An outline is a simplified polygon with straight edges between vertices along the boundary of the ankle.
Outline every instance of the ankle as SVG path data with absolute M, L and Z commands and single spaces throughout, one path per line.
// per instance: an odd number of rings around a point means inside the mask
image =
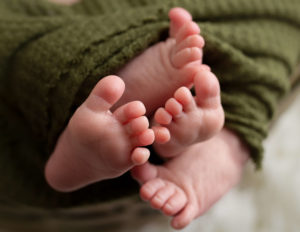
M 240 166 L 243 168 L 249 159 L 250 155 L 249 149 L 248 148 L 236 133 L 224 127 L 219 134 L 220 138 L 222 139 L 225 144 L 225 146 L 229 149 L 229 153 L 234 161 Z

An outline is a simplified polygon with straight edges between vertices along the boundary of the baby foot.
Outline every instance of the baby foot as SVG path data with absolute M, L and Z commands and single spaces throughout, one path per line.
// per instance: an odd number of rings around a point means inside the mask
M 199 35 L 200 30 L 197 24 L 193 22 L 190 14 L 185 10 L 181 8 L 174 8 L 169 12 L 170 24 L 170 38 L 151 47 L 135 58 L 119 71 L 118 75 L 123 78 L 126 85 L 126 89 L 124 94 L 117 106 L 133 100 L 141 100 L 145 105 L 147 110 L 147 114 L 150 115 L 168 99 L 172 96 L 176 89 L 182 86 L 188 86 L 192 83 L 194 76 L 198 70 L 202 60 L 202 49 L 204 45 L 204 39 Z
M 99 81 L 86 100 L 76 111 L 58 141 L 56 147 L 47 164 L 45 172 L 46 178 L 50 185 L 57 190 L 62 191 L 71 191 L 100 180 L 112 178 L 120 176 L 134 166 L 142 164 L 147 161 L 150 154 L 148 149 L 140 147 L 152 144 L 154 140 L 154 134 L 152 130 L 148 129 L 149 123 L 145 115 L 145 107 L 141 102 L 137 101 L 130 102 L 117 108 L 113 113 L 109 110 L 118 100 L 122 95 L 125 89 L 124 82 L 116 76 L 108 76 Z
M 133 177 L 141 184 L 140 195 L 142 199 L 149 202 L 153 208 L 161 210 L 165 214 L 172 217 L 171 226 L 176 229 L 181 229 L 186 226 L 194 219 L 202 215 L 209 209 L 240 180 L 243 168 L 249 157 L 247 149 L 234 134 L 224 129 L 211 139 L 188 147 L 183 153 L 169 160 L 163 165 L 158 166 L 147 163 L 134 167 L 131 171 Z
M 162 157 L 172 157 L 183 152 L 182 151 L 186 149 L 186 147 L 201 141 L 207 140 L 217 133 L 223 127 L 224 119 L 224 114 L 220 99 L 220 89 L 218 81 L 214 74 L 210 71 L 208 67 L 204 67 L 203 70 L 197 73 L 194 79 L 194 83 L 196 96 L 194 98 L 189 89 L 185 87 L 181 87 L 175 92 L 174 97 L 171 98 L 166 102 L 164 107 L 157 110 L 154 117 L 157 123 L 164 126 L 157 126 L 153 127 L 157 143 L 154 144 L 156 150 Z

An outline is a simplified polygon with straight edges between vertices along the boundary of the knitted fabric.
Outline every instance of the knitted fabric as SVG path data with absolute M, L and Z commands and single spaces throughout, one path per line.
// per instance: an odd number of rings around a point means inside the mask
M 222 101 L 226 116 L 226 126 L 235 131 L 249 147 L 253 161 L 260 167 L 262 156 L 262 141 L 266 137 L 269 123 L 280 99 L 290 88 L 289 77 L 299 61 L 300 49 L 300 0 L 294 0 L 151 0 L 86 0 L 72 6 L 61 6 L 40 0 L 0 0 L 0 7 L 0 200 L 19 202 L 25 204 L 44 207 L 66 207 L 110 200 L 138 192 L 137 185 L 127 174 L 114 180 L 103 181 L 75 192 L 66 194 L 57 193 L 48 187 L 43 176 L 43 169 L 59 135 L 74 111 L 84 100 L 94 85 L 104 76 L 115 73 L 128 61 L 153 44 L 166 38 L 169 25 L 167 14 L 171 7 L 180 6 L 189 10 L 200 27 L 206 42 L 204 53 L 204 62 L 210 66 L 219 79 L 222 92 Z

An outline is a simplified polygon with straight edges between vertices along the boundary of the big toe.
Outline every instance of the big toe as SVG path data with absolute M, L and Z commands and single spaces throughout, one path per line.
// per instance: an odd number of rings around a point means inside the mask
M 180 28 L 188 21 L 192 21 L 192 17 L 190 13 L 184 9 L 179 7 L 174 7 L 176 8 L 172 8 L 169 12 L 169 17 L 171 21 L 170 28 L 170 36 L 174 38 Z
M 88 108 L 94 111 L 106 111 L 110 109 L 113 104 L 114 104 L 120 99 L 124 92 L 125 88 L 125 84 L 122 79 L 117 76 L 115 76 L 111 75 L 103 78 L 98 82 L 91 92 L 89 96 L 86 100 L 85 103 Z
M 194 80 L 196 96 L 196 101 L 199 107 L 206 108 L 214 109 L 220 107 L 221 103 L 220 94 L 220 87 L 219 82 L 216 76 L 211 72 L 205 69 L 203 69 L 203 71 L 198 72 L 195 76 Z
M 195 98 L 198 108 L 198 109 L 202 111 L 202 115 L 201 132 L 202 130 L 201 140 L 209 139 L 210 138 L 220 131 L 224 124 L 225 117 L 224 116 L 224 111 L 221 103 L 220 90 L 219 83 L 216 77 L 212 72 L 206 70 L 196 75 L 194 80 L 195 86 L 196 97 Z

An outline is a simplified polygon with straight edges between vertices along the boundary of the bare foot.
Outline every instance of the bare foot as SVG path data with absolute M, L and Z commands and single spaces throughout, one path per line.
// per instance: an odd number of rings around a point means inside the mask
M 135 165 L 140 165 L 147 161 L 150 154 L 148 149 L 140 147 L 152 144 L 154 140 L 154 134 L 152 130 L 148 129 L 149 125 L 148 119 L 144 116 L 145 112 L 145 106 L 139 101 L 130 102 L 119 107 L 113 113 L 109 110 L 118 100 L 122 95 L 125 89 L 124 82 L 116 76 L 108 76 L 99 81 L 86 100 L 76 111 L 70 120 L 68 125 L 58 140 L 56 147 L 46 166 L 45 173 L 48 183 L 57 190 L 62 191 L 72 191 L 91 183 L 105 179 L 117 177 L 123 174 Z
M 220 131 L 224 123 L 224 114 L 220 98 L 220 89 L 218 80 L 212 72 L 207 68 L 206 68 L 196 74 L 194 81 L 196 95 L 194 98 L 189 89 L 185 87 L 181 87 L 175 92 L 174 97 L 169 99 L 163 108 L 158 109 L 155 114 L 155 121 L 164 127 L 159 126 L 153 127 L 156 136 L 155 150 L 163 157 L 170 158 L 182 153 L 188 146 L 208 139 Z M 169 141 L 169 134 L 171 135 L 171 139 Z
M 122 77 L 126 85 L 126 89 L 124 94 L 120 101 L 116 106 L 123 104 L 129 101 L 138 100 L 142 101 L 145 105 L 147 110 L 147 115 L 151 115 L 158 107 L 162 106 L 165 101 L 172 96 L 176 89 L 182 86 L 189 86 L 192 82 L 195 75 L 201 65 L 202 59 L 202 49 L 204 45 L 204 39 L 199 35 L 200 30 L 197 24 L 193 22 L 190 14 L 185 10 L 181 8 L 174 8 L 169 13 L 169 17 L 171 21 L 170 26 L 170 38 L 151 47 L 135 58 L 117 73 L 118 76 Z
M 136 167 L 132 169 L 132 176 L 140 182 L 142 186 L 140 192 L 141 198 L 150 203 L 153 208 L 161 210 L 165 214 L 172 217 L 171 225 L 176 229 L 180 229 L 188 225 L 194 219 L 202 215 L 233 186 L 238 183 L 242 174 L 243 167 L 248 159 L 248 151 L 236 136 L 230 131 L 224 129 L 211 139 L 207 141 L 190 146 L 187 150 L 180 155 L 171 159 L 162 166 L 156 166 L 149 163 Z

